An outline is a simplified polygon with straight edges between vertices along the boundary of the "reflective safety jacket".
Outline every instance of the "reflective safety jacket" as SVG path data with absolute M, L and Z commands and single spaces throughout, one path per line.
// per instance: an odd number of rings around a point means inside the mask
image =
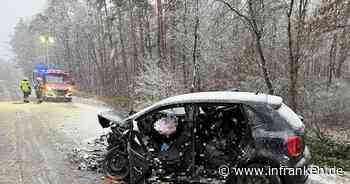
M 31 92 L 31 87 L 29 81 L 26 79 L 25 79 L 21 81 L 20 84 L 20 89 L 24 92 Z

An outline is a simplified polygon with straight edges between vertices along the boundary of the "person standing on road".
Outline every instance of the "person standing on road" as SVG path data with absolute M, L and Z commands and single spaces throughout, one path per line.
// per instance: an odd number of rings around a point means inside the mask
M 28 97 L 30 96 L 32 90 L 29 82 L 28 78 L 23 78 L 25 79 L 21 80 L 20 84 L 20 88 L 23 93 L 24 98 L 24 102 L 26 103 L 29 103 Z
M 38 103 L 42 103 L 43 101 L 43 87 L 44 89 L 43 79 L 41 77 L 37 77 L 35 81 L 34 87 L 36 94 L 36 98 L 37 96 Z

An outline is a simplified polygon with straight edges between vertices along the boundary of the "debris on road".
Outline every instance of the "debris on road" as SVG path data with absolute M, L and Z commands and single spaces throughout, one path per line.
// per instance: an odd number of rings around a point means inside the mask
M 100 174 L 102 172 L 101 168 L 104 157 L 105 151 L 105 147 L 106 147 L 104 142 L 105 136 L 101 136 L 96 138 L 90 139 L 87 143 L 86 147 L 80 148 L 73 148 L 69 154 L 68 152 L 68 156 L 71 162 L 78 165 L 78 169 L 84 171 L 96 171 Z

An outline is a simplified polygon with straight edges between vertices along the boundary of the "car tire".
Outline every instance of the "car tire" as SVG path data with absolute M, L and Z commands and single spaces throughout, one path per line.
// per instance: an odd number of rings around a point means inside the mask
M 231 184 L 273 184 L 283 184 L 283 183 L 280 176 L 276 175 L 266 175 L 262 174 L 264 175 L 252 175 L 232 176 L 228 183 Z M 264 173 L 268 174 L 267 173 L 267 170 L 265 170 L 271 166 L 264 164 L 251 164 L 246 167 L 247 168 L 253 168 L 260 169 L 264 169 Z
M 119 180 L 128 181 L 129 175 L 130 174 L 129 167 L 128 157 L 127 153 L 120 151 L 120 147 L 115 147 L 110 150 L 107 153 L 103 162 L 102 168 L 104 172 L 105 175 L 111 178 L 116 178 Z

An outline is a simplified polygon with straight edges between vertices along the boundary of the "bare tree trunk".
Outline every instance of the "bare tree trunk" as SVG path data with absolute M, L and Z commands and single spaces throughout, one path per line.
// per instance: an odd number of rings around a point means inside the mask
M 158 27 L 158 39 L 159 57 L 162 59 L 160 60 L 164 60 L 165 58 L 165 49 L 166 51 L 165 44 L 165 35 L 164 24 L 163 9 L 162 0 L 157 0 L 157 5 L 156 3 L 157 9 Z
M 119 21 L 118 27 L 121 50 L 121 53 L 124 70 L 125 82 L 125 86 L 127 91 L 128 103 L 128 108 L 130 109 L 129 99 L 131 94 L 129 85 L 130 83 L 129 71 L 128 66 L 127 58 L 126 54 L 126 50 L 124 41 L 123 28 L 122 16 L 121 9 L 119 8 L 117 9 L 118 17 L 118 23 Z
M 333 78 L 333 75 L 335 71 L 335 63 L 337 55 L 337 35 L 336 32 L 333 36 L 331 47 L 329 55 L 329 60 L 328 71 L 328 75 L 327 90 L 331 86 Z
M 292 29 L 292 16 L 294 4 L 295 3 L 294 0 L 290 0 L 290 5 L 287 16 L 288 20 L 288 24 L 287 31 L 288 37 L 289 57 L 289 75 L 290 79 L 289 90 L 289 102 L 292 109 L 295 110 L 297 109 L 297 89 L 296 91 L 297 85 L 298 73 L 296 60 L 294 54 L 293 44 Z
M 303 28 L 304 30 L 306 11 L 308 6 L 309 0 L 299 0 L 297 12 L 297 18 L 296 35 L 294 39 L 293 34 L 292 16 L 294 8 L 295 1 L 291 0 L 289 6 L 287 14 L 288 22 L 287 31 L 288 37 L 289 59 L 289 76 L 290 80 L 289 89 L 289 102 L 292 109 L 296 111 L 298 107 L 298 90 L 297 92 L 298 83 L 299 71 L 301 63 L 300 61 L 301 53 L 301 44 L 303 37 Z
M 338 58 L 337 65 L 335 73 L 335 77 L 337 78 L 341 78 L 343 67 L 345 62 L 350 55 L 350 46 L 349 48 L 350 42 L 350 33 L 349 35 L 350 30 L 348 28 L 344 28 L 344 29 L 341 35 L 339 40 L 340 40 L 339 56 Z
M 149 56 L 150 59 L 154 58 L 153 57 L 153 52 L 152 54 L 153 49 L 152 49 L 153 47 L 152 46 L 151 31 L 150 19 L 148 16 L 146 19 L 146 46 Z
M 135 79 L 136 75 L 135 75 L 138 69 L 138 67 L 140 64 L 138 57 L 137 39 L 136 32 L 135 20 L 133 10 L 134 12 L 133 5 L 134 5 L 132 1 L 133 0 L 129 0 L 129 8 L 131 28 L 131 33 L 133 49 L 133 57 L 132 68 L 132 72 L 134 75 L 132 78 L 132 84 L 131 82 L 132 87 L 132 91 L 135 91 L 136 81 Z M 132 94 L 129 99 L 130 103 L 129 107 L 130 105 L 131 110 L 133 110 L 133 107 L 134 99 Z
M 270 77 L 270 75 L 267 68 L 266 61 L 263 50 L 261 44 L 261 38 L 259 38 L 260 36 L 256 38 L 256 46 L 258 51 L 259 57 L 260 55 L 261 67 L 262 69 L 265 82 L 269 91 L 269 94 L 274 94 L 274 90 Z
M 143 10 L 140 10 L 138 18 L 139 28 L 140 44 L 140 50 L 143 58 L 147 57 L 146 56 L 145 51 L 144 36 L 144 27 L 142 22 L 143 22 L 142 16 L 143 18 L 143 16 L 141 12 Z
M 261 44 L 261 40 L 263 33 L 264 29 L 264 25 L 258 25 L 258 17 L 256 7 L 264 7 L 264 2 L 262 1 L 259 2 L 258 6 L 254 0 L 250 0 L 248 1 L 249 7 L 249 13 L 251 18 L 250 20 L 251 28 L 253 31 L 255 38 L 257 50 L 260 58 L 261 66 L 261 67 L 266 85 L 269 91 L 269 94 L 274 94 L 274 89 L 271 81 L 270 74 L 267 67 L 266 57 L 265 57 L 263 49 Z
M 186 50 L 186 45 L 185 40 L 182 45 L 182 59 L 183 59 L 182 63 L 183 77 L 183 81 L 184 89 L 187 89 L 188 80 L 187 57 Z M 188 32 L 187 29 L 187 24 L 186 26 L 187 20 L 187 10 L 188 12 L 187 4 L 187 0 L 184 0 L 184 7 L 185 9 L 183 17 L 183 21 L 184 35 L 186 41 L 187 39 Z
M 111 30 L 112 26 L 112 22 L 109 16 L 108 11 L 107 4 L 106 0 L 103 0 L 104 10 L 105 10 L 105 14 L 107 21 L 107 23 L 108 37 L 111 50 L 113 47 L 112 31 Z
M 259 25 L 258 21 L 259 17 L 260 16 L 256 7 L 263 8 L 259 11 L 264 10 L 264 6 L 265 6 L 263 1 L 249 0 L 248 1 L 248 3 L 249 15 L 245 15 L 241 12 L 235 8 L 229 3 L 224 0 L 215 0 L 217 1 L 225 4 L 232 11 L 244 20 L 248 26 L 250 31 L 255 39 L 255 44 L 259 57 L 260 61 L 259 65 L 263 73 L 263 77 L 266 85 L 270 94 L 274 94 L 274 89 L 267 66 L 266 58 L 265 57 L 261 42 L 262 37 L 264 29 L 264 25 Z
M 198 58 L 198 41 L 199 37 L 198 32 L 200 22 L 199 19 L 199 0 L 196 0 L 196 14 L 195 21 L 194 38 L 193 55 L 192 55 L 194 71 L 193 72 L 193 80 L 191 90 L 191 92 L 199 92 L 200 90 L 200 76 L 199 69 L 200 71 L 200 66 L 197 60 Z

